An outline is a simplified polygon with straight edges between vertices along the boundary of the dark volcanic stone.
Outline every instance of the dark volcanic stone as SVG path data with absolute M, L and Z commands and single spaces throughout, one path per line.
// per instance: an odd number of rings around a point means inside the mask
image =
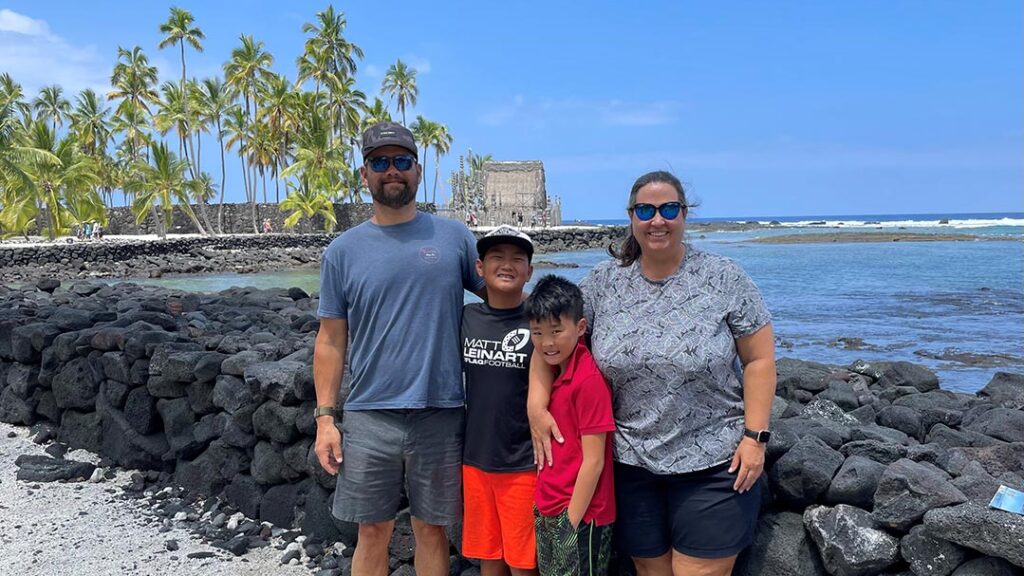
M 790 399 L 794 398 L 793 392 L 800 390 L 815 393 L 823 391 L 827 388 L 829 379 L 833 371 L 829 366 L 813 362 L 809 362 L 788 358 L 783 358 L 778 360 L 776 364 L 777 376 L 777 388 L 782 396 Z
M 161 399 L 156 402 L 156 409 L 160 415 L 170 448 L 173 454 L 187 458 L 193 455 L 202 446 L 195 439 L 193 432 L 193 427 L 196 421 L 195 414 L 189 409 L 187 398 L 177 398 L 171 400 Z
M 284 405 L 293 405 L 298 403 L 298 399 L 295 395 L 295 385 L 300 373 L 304 371 L 307 367 L 300 363 L 283 361 L 277 362 L 264 362 L 248 366 L 245 370 L 244 375 L 245 382 L 267 397 Z
M 175 474 L 175 481 L 181 485 L 186 486 L 203 494 L 217 494 L 222 490 L 239 474 L 247 469 L 250 465 L 250 460 L 247 454 L 241 450 L 225 446 L 218 441 L 214 441 L 205 451 L 193 460 L 179 460 Z
M 952 507 L 929 510 L 924 517 L 924 525 L 933 536 L 977 551 L 987 555 L 1003 558 L 1020 567 L 1024 567 L 1024 516 L 968 502 Z
M 918 413 L 923 429 L 928 430 L 938 424 L 955 427 L 960 425 L 963 412 L 966 406 L 966 396 L 943 390 L 933 390 L 933 391 L 905 396 L 896 399 L 893 404 L 899 406 L 905 406 L 913 409 Z
M 6 383 L 10 390 L 19 397 L 25 399 L 29 398 L 34 390 L 39 384 L 39 370 L 37 367 L 15 363 L 6 371 Z
M 92 335 L 90 340 L 90 344 L 93 349 L 104 351 L 118 351 L 124 349 L 130 336 L 126 329 L 117 327 L 104 327 L 96 330 Z
M 876 489 L 886 466 L 863 456 L 851 456 L 845 460 L 832 480 L 825 497 L 826 502 L 833 504 L 848 504 L 862 509 L 871 510 Z
M 170 464 L 162 459 L 169 449 L 166 437 L 161 433 L 145 435 L 136 430 L 125 414 L 107 403 L 103 398 L 97 400 L 97 412 L 101 417 L 102 434 L 101 450 L 104 455 L 120 465 L 131 468 L 161 470 Z
M 255 479 L 250 476 L 243 474 L 237 474 L 231 481 L 224 491 L 224 496 L 227 501 L 235 506 L 246 516 L 250 518 L 254 518 L 258 517 L 261 503 L 265 490 Z
M 156 431 L 160 423 L 156 407 L 156 398 L 150 395 L 145 388 L 135 388 L 128 393 L 124 408 L 125 418 L 133 429 L 141 434 L 146 435 Z
M 955 448 L 950 450 L 950 465 L 952 469 L 954 460 L 969 461 L 978 461 L 986 471 L 994 477 L 998 477 L 1007 472 L 1013 472 L 1024 477 L 1024 443 L 1019 442 L 1010 444 L 999 444 L 987 447 L 973 448 Z
M 36 283 L 36 287 L 41 291 L 49 293 L 53 293 L 56 289 L 60 287 L 61 281 L 55 278 L 42 278 Z
M 100 363 L 103 369 L 103 373 L 107 379 L 121 382 L 126 384 L 131 383 L 130 365 L 122 352 L 106 352 L 100 358 Z
M 1024 442 L 1024 411 L 1007 408 L 995 408 L 982 414 L 965 426 L 964 429 L 973 431 L 1008 442 Z
M 52 482 L 61 480 L 88 479 L 92 474 L 96 466 L 90 463 L 59 459 L 41 455 L 21 455 L 14 462 L 19 468 L 16 475 L 17 479 L 26 482 Z
M 96 397 L 99 392 L 99 386 L 103 379 L 102 370 L 88 358 L 75 358 L 65 365 L 54 378 L 52 386 L 57 404 L 60 408 L 66 409 L 70 408 L 91 410 L 94 406 Z
M 1001 441 L 977 432 L 966 430 L 955 430 L 945 425 L 940 423 L 930 429 L 927 436 L 927 442 L 947 448 L 962 447 L 979 447 L 990 446 L 1001 443 Z
M 882 408 L 877 414 L 876 419 L 878 424 L 882 426 L 898 430 L 918 440 L 922 440 L 924 436 L 924 430 L 920 418 L 915 410 L 906 406 L 892 405 Z
M 293 484 L 282 484 L 271 487 L 266 493 L 261 503 L 259 517 L 260 521 L 268 521 L 279 527 L 290 527 L 295 517 L 296 507 L 300 505 L 307 491 L 316 484 L 308 480 Z
M 754 542 L 738 560 L 734 574 L 757 574 L 761 576 L 789 576 L 796 574 L 811 576 L 824 576 L 828 573 L 823 566 L 817 549 L 805 529 L 802 516 L 793 512 L 765 513 L 760 519 Z
M 15 361 L 25 364 L 34 364 L 39 361 L 42 350 L 50 345 L 57 336 L 63 331 L 52 323 L 41 322 L 15 327 L 11 332 L 11 353 Z
M 260 440 L 256 445 L 253 451 L 251 470 L 252 477 L 258 482 L 265 485 L 273 485 L 297 479 L 299 475 L 286 464 L 281 451 L 269 442 Z
M 214 383 L 211 381 L 198 381 L 192 383 L 187 386 L 186 393 L 191 409 L 198 415 L 204 415 L 213 413 L 217 411 L 217 406 L 214 405 L 213 400 Z
M 886 465 L 890 464 L 906 456 L 907 452 L 907 447 L 901 444 L 888 443 L 877 440 L 854 440 L 842 446 L 840 451 L 845 457 L 862 456 Z
M 782 500 L 796 506 L 811 504 L 826 492 L 835 473 L 844 461 L 843 456 L 815 437 L 807 437 L 800 441 L 784 456 L 777 461 L 769 473 L 773 493 Z
M 111 380 L 104 380 L 100 386 L 100 394 L 104 396 L 109 403 L 119 409 L 123 408 L 129 391 L 127 384 Z
M 13 388 L 7 387 L 0 395 L 0 421 L 15 424 L 31 425 L 36 422 L 35 409 L 38 402 L 34 399 L 26 399 L 21 397 L 16 394 Z
M 935 468 L 907 459 L 901 459 L 887 467 L 880 480 L 879 485 L 874 497 L 874 518 L 883 526 L 904 532 L 913 525 L 919 522 L 927 511 L 936 508 L 966 501 L 967 497 L 950 483 L 948 477 Z
M 878 574 L 899 561 L 899 545 L 898 540 L 879 528 L 873 521 L 870 513 L 851 506 L 841 504 L 833 508 L 822 506 L 812 506 L 805 511 L 803 517 L 805 526 L 821 553 L 822 559 L 829 573 L 838 576 L 866 576 Z
M 1021 572 L 1006 561 L 1000 558 L 988 557 L 985 557 L 967 561 L 955 570 L 951 576 L 1020 576 Z
M 977 392 L 978 396 L 987 398 L 1004 407 L 1014 409 L 1024 409 L 1024 374 L 1018 374 L 1003 372 L 997 372 L 986 386 Z
M 916 525 L 901 541 L 901 555 L 908 563 L 915 574 L 924 574 L 938 576 L 948 576 L 969 557 L 969 551 L 952 543 L 931 536 L 923 525 Z
M 891 364 L 888 369 L 883 372 L 877 384 L 881 387 L 885 388 L 899 386 L 912 386 L 922 393 L 938 389 L 939 385 L 938 377 L 927 368 L 907 362 L 899 361 Z
M 851 383 L 840 380 L 831 380 L 827 389 L 817 395 L 817 399 L 824 400 L 829 400 L 845 411 L 849 412 L 858 408 L 859 404 L 856 392 Z
M 292 406 L 283 406 L 273 401 L 268 401 L 260 406 L 253 415 L 253 426 L 255 434 L 259 437 L 269 439 L 279 443 L 285 444 L 293 442 L 299 436 L 295 423 L 300 407 Z
M 73 410 L 65 410 L 62 415 L 59 436 L 59 440 L 74 448 L 81 448 L 95 453 L 100 451 L 102 438 L 102 426 L 100 414 L 94 412 L 84 413 Z
M 242 379 L 236 377 L 227 375 L 222 375 L 217 377 L 212 396 L 212 401 L 215 406 L 223 409 L 228 413 L 233 414 L 242 407 L 253 403 L 254 399 L 249 388 Z
M 236 353 L 224 360 L 221 365 L 221 373 L 229 375 L 242 376 L 247 367 L 263 362 L 264 356 L 259 352 L 251 350 L 244 350 Z M 220 345 L 224 347 L 224 340 Z

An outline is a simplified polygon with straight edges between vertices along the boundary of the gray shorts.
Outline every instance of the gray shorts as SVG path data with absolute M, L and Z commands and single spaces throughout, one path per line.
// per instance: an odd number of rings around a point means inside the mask
M 340 466 L 332 513 L 340 520 L 359 523 L 375 523 L 393 520 L 399 510 L 403 486 L 407 492 L 412 516 L 431 525 L 450 525 L 461 517 L 461 470 L 465 409 L 460 407 L 395 410 L 345 411 L 343 419 L 343 460 Z

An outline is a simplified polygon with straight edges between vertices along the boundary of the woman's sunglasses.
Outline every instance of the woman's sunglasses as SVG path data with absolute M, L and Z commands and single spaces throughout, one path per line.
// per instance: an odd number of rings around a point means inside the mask
M 645 203 L 636 203 L 631 209 L 632 213 L 636 216 L 638 220 L 647 221 L 652 220 L 656 212 L 660 214 L 664 220 L 674 220 L 686 208 L 679 202 L 668 202 L 657 206 Z
M 376 156 L 369 159 L 367 163 L 373 172 L 378 173 L 383 173 L 387 171 L 389 166 L 393 164 L 396 169 L 403 172 L 411 169 L 415 163 L 415 158 L 411 155 L 397 155 L 392 157 L 384 156 Z

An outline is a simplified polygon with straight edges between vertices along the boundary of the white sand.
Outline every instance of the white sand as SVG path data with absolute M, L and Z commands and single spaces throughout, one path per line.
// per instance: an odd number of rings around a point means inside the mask
M 185 529 L 177 528 L 161 534 L 141 503 L 120 496 L 130 477 L 130 471 L 119 471 L 116 478 L 98 483 L 27 483 L 16 480 L 15 458 L 22 454 L 44 454 L 43 447 L 31 442 L 28 429 L 0 423 L 0 574 L 7 576 L 61 576 L 182 575 L 211 576 L 309 575 L 310 571 L 303 566 L 282 566 L 279 561 L 284 552 L 272 546 L 251 550 L 241 557 L 205 544 Z M 95 456 L 82 451 L 72 451 L 68 459 L 98 461 Z M 189 559 L 186 554 L 201 551 L 216 552 L 216 558 Z M 166 551 L 165 542 L 168 538 L 178 540 L 179 551 Z M 17 434 L 13 439 L 7 437 L 12 430 Z

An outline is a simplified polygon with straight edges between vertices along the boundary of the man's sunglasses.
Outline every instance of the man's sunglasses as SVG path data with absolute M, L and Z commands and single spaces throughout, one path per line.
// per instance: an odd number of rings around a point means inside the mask
M 657 206 L 645 203 L 636 203 L 631 209 L 632 213 L 636 216 L 638 220 L 647 221 L 652 220 L 656 212 L 660 214 L 664 220 L 674 220 L 686 208 L 679 202 L 668 202 Z
M 389 166 L 393 164 L 396 169 L 403 172 L 411 169 L 417 160 L 411 155 L 397 155 L 392 157 L 384 156 L 376 156 L 368 159 L 367 163 L 373 172 L 378 173 L 383 173 L 387 171 Z

